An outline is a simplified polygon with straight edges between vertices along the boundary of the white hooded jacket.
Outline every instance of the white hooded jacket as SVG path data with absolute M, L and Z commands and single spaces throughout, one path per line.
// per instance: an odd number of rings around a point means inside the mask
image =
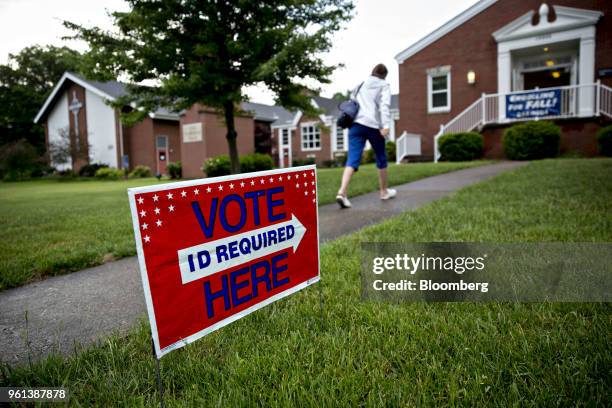
M 353 91 L 352 96 L 359 104 L 359 110 L 354 122 L 368 127 L 377 129 L 390 128 L 391 120 L 390 112 L 391 96 L 390 85 L 384 80 L 374 76 L 369 76 L 363 83 L 360 89 L 358 85 Z

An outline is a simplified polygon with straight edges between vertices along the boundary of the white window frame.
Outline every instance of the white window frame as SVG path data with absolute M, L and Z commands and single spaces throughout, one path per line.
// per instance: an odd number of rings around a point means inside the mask
M 427 70 L 427 89 L 428 109 L 428 113 L 445 113 L 451 111 L 451 66 L 444 66 Z M 445 106 L 433 107 L 433 92 L 438 93 L 447 92 L 447 105 Z M 433 78 L 442 76 L 446 76 L 447 82 L 447 87 L 445 91 L 437 90 L 439 91 L 433 91 Z
M 334 152 L 341 151 L 339 152 L 344 152 L 348 150 L 347 142 L 348 129 L 343 129 L 338 126 L 334 123 L 333 130 L 333 150 Z M 339 136 L 338 132 L 341 132 L 342 136 L 342 143 L 343 147 L 341 148 L 338 147 Z
M 321 130 L 320 126 L 318 122 L 309 122 L 307 123 L 302 123 L 300 127 L 300 143 L 301 151 L 320 151 L 321 149 L 322 143 Z M 315 134 L 318 134 L 318 147 L 308 148 L 310 147 L 305 147 L 305 129 L 309 127 L 313 127 Z M 315 140 L 317 139 L 313 139 L 313 141 Z

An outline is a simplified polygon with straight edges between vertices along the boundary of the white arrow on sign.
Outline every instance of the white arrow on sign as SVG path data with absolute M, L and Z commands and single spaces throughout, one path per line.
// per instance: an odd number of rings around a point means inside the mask
M 202 244 L 179 250 L 178 259 L 183 284 L 206 277 L 226 269 L 232 268 L 287 248 L 292 247 L 294 254 L 307 230 L 293 213 L 291 220 Z M 255 242 L 259 244 L 256 250 L 253 245 Z

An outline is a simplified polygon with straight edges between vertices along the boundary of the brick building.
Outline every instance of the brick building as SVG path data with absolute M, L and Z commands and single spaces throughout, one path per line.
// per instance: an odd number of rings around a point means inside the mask
M 75 152 L 81 151 L 82 154 L 75 154 L 67 163 L 50 163 L 60 170 L 71 169 L 77 170 L 88 162 L 95 163 L 104 163 L 114 168 L 134 167 L 141 164 L 149 166 L 153 172 L 165 173 L 166 162 L 182 160 L 179 136 L 178 115 L 165 109 L 159 109 L 151 113 L 144 120 L 132 127 L 122 125 L 120 121 L 120 111 L 107 104 L 126 94 L 126 85 L 116 81 L 101 82 L 88 80 L 74 73 L 66 72 L 58 82 L 34 119 L 35 123 L 42 123 L 44 127 L 47 147 L 51 144 L 62 143 L 62 139 L 67 133 Z
M 421 149 L 414 151 L 406 144 L 408 137 L 400 137 L 398 141 L 398 156 L 418 155 L 427 159 L 437 158 L 437 139 L 444 134 L 458 131 L 479 130 L 484 134 L 486 157 L 502 157 L 501 136 L 505 128 L 516 121 L 538 118 L 554 120 L 562 129 L 561 151 L 576 151 L 588 155 L 596 154 L 595 131 L 611 119 L 612 98 L 612 2 L 603 0 L 558 0 L 549 5 L 539 0 L 482 0 L 398 54 L 400 95 L 399 104 L 401 115 L 397 124 L 398 132 L 418 136 Z M 557 109 L 544 112 L 522 112 L 523 116 L 517 115 L 512 100 L 543 96 L 544 88 L 553 92 Z
M 107 105 L 127 92 L 125 84 L 116 81 L 100 82 L 88 80 L 76 74 L 67 72 L 56 85 L 35 118 L 35 122 L 44 123 L 47 145 L 59 142 L 63 134 L 70 134 L 70 144 L 88 150 L 66 163 L 50 163 L 60 170 L 71 168 L 77 170 L 85 163 L 103 163 L 112 167 L 133 169 L 136 165 L 146 165 L 155 173 L 166 174 L 167 163 L 181 161 L 183 166 L 183 177 L 194 178 L 203 176 L 201 168 L 206 159 L 228 153 L 225 124 L 222 116 L 207 107 L 197 104 L 178 114 L 161 108 L 151 113 L 142 121 L 132 126 L 125 126 L 119 121 L 120 110 Z M 337 128 L 335 124 L 338 115 L 337 100 L 321 97 L 314 97 L 311 102 L 321 113 L 316 117 L 306 117 L 299 111 L 292 112 L 278 106 L 247 102 L 242 103 L 235 119 L 239 155 L 257 152 L 271 155 L 278 167 L 287 167 L 300 160 L 312 159 L 320 165 L 347 150 L 347 131 Z M 391 114 L 396 120 L 400 117 L 397 105 L 398 97 L 393 95 Z M 391 127 L 391 140 L 395 139 L 395 126 Z

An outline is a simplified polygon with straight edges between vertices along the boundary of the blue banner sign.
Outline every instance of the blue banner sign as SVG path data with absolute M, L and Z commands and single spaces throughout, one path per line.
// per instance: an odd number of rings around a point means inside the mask
M 560 115 L 561 111 L 561 89 L 553 89 L 551 90 L 544 90 L 515 94 L 506 95 L 506 117 L 512 119 L 517 119 L 543 117 Z

